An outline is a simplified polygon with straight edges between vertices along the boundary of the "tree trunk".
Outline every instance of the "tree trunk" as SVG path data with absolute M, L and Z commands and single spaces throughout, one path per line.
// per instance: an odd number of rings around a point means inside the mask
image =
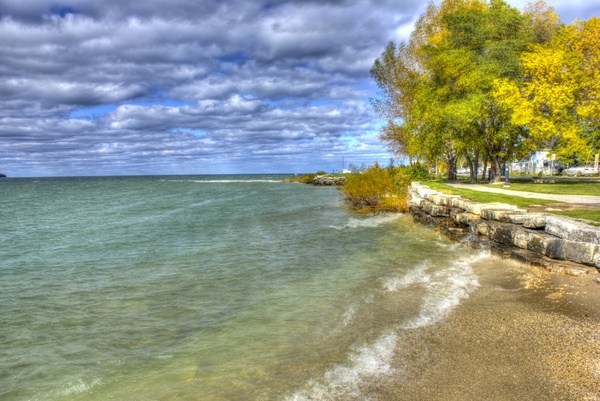
M 457 179 L 457 170 L 456 165 L 458 158 L 457 152 L 452 149 L 453 150 L 449 150 L 446 154 L 446 160 L 448 168 L 448 173 L 447 180 L 450 181 L 456 181 Z
M 481 180 L 484 181 L 486 180 L 486 176 L 488 167 L 488 158 L 484 159 L 482 174 L 482 176 Z
M 499 159 L 495 157 L 493 158 L 492 159 L 492 165 L 490 171 L 490 178 L 489 183 L 492 184 L 496 184 L 501 182 L 502 180 L 502 160 Z
M 479 159 L 479 155 L 480 154 L 476 153 L 474 158 L 472 158 L 468 155 L 466 155 L 466 157 L 469 169 L 470 175 L 470 181 L 471 183 L 475 183 L 479 180 L 477 178 Z

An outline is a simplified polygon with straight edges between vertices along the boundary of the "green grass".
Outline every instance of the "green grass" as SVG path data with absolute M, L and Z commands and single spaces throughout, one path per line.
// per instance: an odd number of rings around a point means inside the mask
M 596 226 L 600 226 L 600 211 L 590 210 L 570 210 L 566 211 L 551 211 L 552 214 L 562 215 L 582 220 L 587 220 L 593 222 L 589 224 Z
M 519 191 L 525 191 L 537 193 L 562 194 L 567 195 L 589 195 L 600 196 L 600 182 L 586 182 L 564 181 L 558 181 L 553 184 L 535 184 L 531 182 L 510 181 L 510 187 L 504 189 Z
M 511 204 L 520 207 L 526 207 L 534 205 L 543 205 L 552 203 L 556 203 L 556 201 L 545 200 L 541 199 L 529 198 L 484 192 L 454 187 L 435 181 L 424 181 L 423 184 L 428 186 L 433 189 L 442 192 L 450 194 L 459 195 L 464 198 L 483 203 L 488 203 L 497 202 Z
M 479 202 L 486 203 L 497 202 L 515 205 L 518 207 L 527 207 L 535 205 L 543 205 L 559 202 L 549 200 L 522 198 L 522 197 L 491 193 L 453 187 L 438 181 L 423 181 L 422 183 L 438 191 L 450 194 L 459 195 L 464 198 Z M 600 183 L 580 183 L 540 184 L 511 183 L 511 189 L 540 193 L 581 194 L 600 195 L 600 192 L 580 193 L 591 185 L 596 185 L 600 186 Z M 600 226 L 600 211 L 579 209 L 581 210 L 547 211 L 546 213 L 568 216 L 577 219 L 590 221 L 592 225 Z M 555 192 L 546 190 L 547 187 L 554 188 L 554 184 L 558 186 L 559 190 L 564 192 Z M 529 188 L 537 185 L 544 188 L 539 190 L 534 191 Z

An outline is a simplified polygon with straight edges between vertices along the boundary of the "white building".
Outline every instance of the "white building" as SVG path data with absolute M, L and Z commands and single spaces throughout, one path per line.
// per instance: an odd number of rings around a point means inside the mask
M 554 174 L 559 163 L 553 163 L 552 156 L 549 150 L 544 150 L 542 151 L 538 151 L 525 158 L 520 161 L 511 163 L 511 170 L 517 173 L 536 174 L 542 171 L 546 174 L 551 174 L 554 165 Z

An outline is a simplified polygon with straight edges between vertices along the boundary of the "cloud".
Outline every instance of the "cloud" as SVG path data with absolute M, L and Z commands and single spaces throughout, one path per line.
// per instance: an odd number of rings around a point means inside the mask
M 390 156 L 377 138 L 378 121 L 367 101 L 375 92 L 368 71 L 389 40 L 405 39 L 426 3 L 415 0 L 220 0 L 195 2 L 190 0 L 149 0 L 138 2 L 83 0 L 5 0 L 0 3 L 0 171 L 11 175 L 66 175 L 259 172 L 332 170 L 341 168 L 341 157 L 355 164 L 386 161 Z

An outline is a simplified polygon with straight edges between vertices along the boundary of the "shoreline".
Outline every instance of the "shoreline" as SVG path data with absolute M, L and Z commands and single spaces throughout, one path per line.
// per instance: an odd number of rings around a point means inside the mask
M 514 261 L 491 256 L 491 261 L 477 262 L 474 268 L 481 285 L 445 319 L 433 325 L 401 333 L 393 365 L 396 373 L 369 385 L 365 392 L 380 401 L 395 400 L 464 400 L 479 399 L 502 400 L 600 400 L 600 286 L 589 280 L 545 271 Z M 495 269 L 498 263 L 505 265 L 510 269 Z
M 478 240 L 471 242 L 471 246 L 488 248 L 492 255 L 489 262 L 477 263 L 474 268 L 481 285 L 445 319 L 434 326 L 422 328 L 419 333 L 404 333 L 405 338 L 399 342 L 395 367 L 401 373 L 371 385 L 368 392 L 379 400 L 426 400 L 433 399 L 456 400 L 486 399 L 495 400 L 600 400 L 600 288 L 600 279 L 592 276 L 598 269 L 579 263 L 556 261 L 524 254 L 512 245 Z M 453 229 L 440 230 L 436 221 L 447 217 L 424 217 L 420 208 L 410 208 L 415 223 L 428 225 L 453 239 Z M 425 350 L 410 351 L 410 346 L 420 336 L 427 345 Z M 501 263 L 503 267 L 495 269 L 496 263 Z M 406 371 L 406 366 L 417 365 Z

